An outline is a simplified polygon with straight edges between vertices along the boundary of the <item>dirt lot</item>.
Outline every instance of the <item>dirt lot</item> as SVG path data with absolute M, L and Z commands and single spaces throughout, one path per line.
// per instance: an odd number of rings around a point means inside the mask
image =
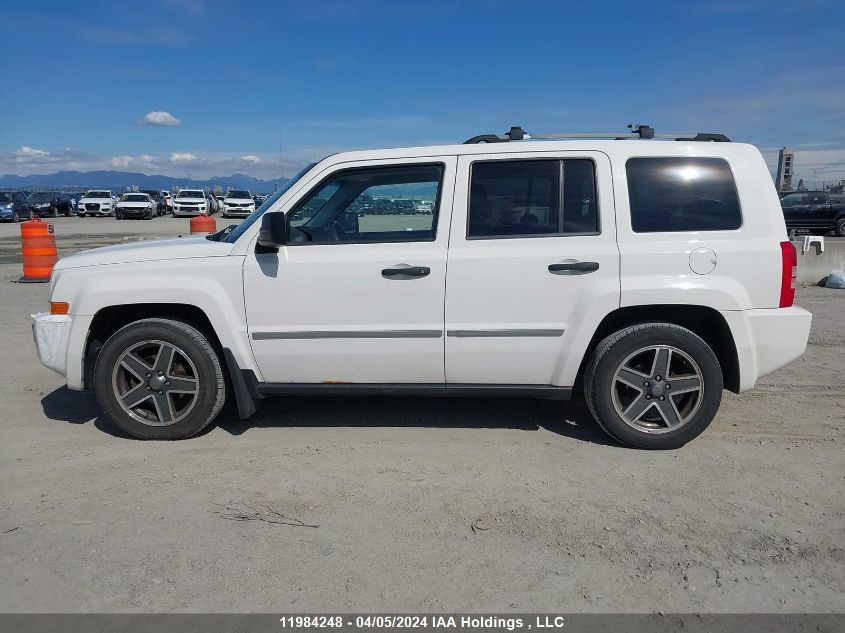
M 726 393 L 721 412 L 706 434 L 679 451 L 657 453 L 625 449 L 605 439 L 579 403 L 458 399 L 283 399 L 266 402 L 258 415 L 244 423 L 227 419 L 201 437 L 173 444 L 129 440 L 100 418 L 92 395 L 72 392 L 36 359 L 27 315 L 45 307 L 47 287 L 8 283 L 21 274 L 13 252 L 17 226 L 2 226 L 0 277 L 0 400 L 5 414 L 0 421 L 0 611 L 428 611 L 842 612 L 845 608 L 845 331 L 845 292 L 811 287 L 799 289 L 798 301 L 815 314 L 809 349 L 802 359 L 763 380 L 756 390 L 739 396 Z M 63 252 L 121 239 L 134 231 L 164 235 L 186 230 L 187 220 L 160 219 L 136 223 L 71 218 L 57 222 Z M 223 506 L 260 503 L 265 499 L 287 516 L 316 528 L 226 519 Z M 109 236 L 85 237 L 90 230 Z

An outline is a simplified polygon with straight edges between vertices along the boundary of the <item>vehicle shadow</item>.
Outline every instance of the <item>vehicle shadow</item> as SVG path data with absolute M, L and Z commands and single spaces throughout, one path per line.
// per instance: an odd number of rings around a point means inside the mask
M 472 429 L 505 428 L 532 431 L 543 429 L 575 440 L 616 447 L 622 447 L 598 427 L 582 401 L 556 401 L 519 398 L 419 397 L 409 396 L 395 397 L 373 396 L 290 397 L 270 398 L 262 401 L 256 414 L 245 420 L 239 420 L 236 415 L 230 413 L 217 422 L 217 426 L 234 435 L 240 435 L 251 429 L 282 426 L 295 427 L 373 427 L 468 428 Z
M 239 436 L 254 428 L 293 427 L 373 427 L 468 428 L 472 429 L 505 428 L 532 431 L 542 429 L 580 441 L 623 448 L 599 428 L 581 401 L 555 401 L 512 398 L 364 397 L 359 396 L 311 397 L 290 396 L 263 400 L 256 414 L 245 420 L 239 420 L 228 404 L 210 428 L 219 427 L 234 436 Z M 41 399 L 43 413 L 48 419 L 76 424 L 93 423 L 97 429 L 114 437 L 133 439 L 115 426 L 102 415 L 93 393 L 73 391 L 61 386 Z
M 93 392 L 88 391 L 84 392 L 74 391 L 62 386 L 44 396 L 41 400 L 42 410 L 48 419 L 80 425 L 93 421 L 94 426 L 99 430 L 112 436 L 124 439 L 134 439 L 113 424 L 103 416 Z

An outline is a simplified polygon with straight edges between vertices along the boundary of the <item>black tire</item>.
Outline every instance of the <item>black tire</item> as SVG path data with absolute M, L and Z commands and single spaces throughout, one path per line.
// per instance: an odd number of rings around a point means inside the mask
M 58 208 L 54 206 L 54 207 L 51 208 L 51 212 L 50 214 L 52 218 L 57 218 L 59 217 L 59 213 Z
M 671 323 L 651 322 L 627 327 L 608 336 L 596 347 L 586 367 L 584 375 L 584 391 L 588 408 L 602 429 L 622 443 L 634 447 L 648 449 L 672 449 L 679 448 L 699 435 L 708 427 L 718 410 L 721 400 L 723 385 L 723 374 L 717 358 L 710 347 L 698 336 L 686 328 Z M 643 356 L 637 356 L 638 350 L 647 350 L 651 345 L 655 349 L 675 349 L 665 357 L 691 368 L 693 373 L 681 371 L 683 375 L 700 375 L 701 391 L 671 395 L 671 382 L 682 380 L 668 376 L 646 377 L 633 391 L 625 382 L 616 380 L 617 369 L 632 367 L 625 361 L 649 363 L 649 351 L 642 352 Z M 623 409 L 621 392 L 628 390 L 629 407 L 633 407 L 636 399 L 643 398 L 638 404 L 648 407 L 642 417 L 650 417 L 658 421 L 640 420 L 629 422 L 620 412 L 627 414 L 630 408 Z M 672 428 L 662 411 L 678 413 L 677 428 Z M 655 350 L 653 366 L 658 366 L 658 356 Z M 682 420 L 681 408 L 689 416 Z M 656 370 L 650 369 L 643 372 L 651 374 Z M 669 389 L 664 388 L 668 381 Z
M 839 219 L 835 222 L 834 229 L 834 233 L 839 237 L 845 237 L 845 217 Z
M 19 212 L 16 209 L 13 213 L 12 220 L 13 223 L 19 223 L 21 220 Z
M 171 440 L 187 438 L 198 433 L 213 421 L 225 403 L 226 397 L 225 378 L 219 357 L 205 336 L 194 327 L 184 322 L 161 318 L 149 318 L 130 323 L 111 336 L 103 347 L 97 359 L 95 369 L 95 390 L 98 402 L 107 418 L 125 432 L 140 439 L 160 439 Z M 142 358 L 146 345 L 172 346 L 178 349 L 161 380 L 169 378 L 175 382 L 181 376 L 195 375 L 196 394 L 189 408 L 185 404 L 183 416 L 170 424 L 152 425 L 157 421 L 150 416 L 151 424 L 141 420 L 148 415 L 138 413 L 140 405 L 151 408 L 156 404 L 155 385 L 152 390 L 146 388 L 156 377 L 155 360 L 151 357 L 143 361 L 151 371 L 143 377 L 132 371 L 138 384 L 126 386 L 125 396 L 132 388 L 138 388 L 138 397 L 143 397 L 146 391 L 150 392 L 146 400 L 135 405 L 135 418 L 118 401 L 122 377 L 128 375 L 120 362 L 125 353 L 138 349 L 132 359 Z M 178 412 L 178 398 L 185 395 L 165 393 L 164 397 L 170 404 L 170 413 Z

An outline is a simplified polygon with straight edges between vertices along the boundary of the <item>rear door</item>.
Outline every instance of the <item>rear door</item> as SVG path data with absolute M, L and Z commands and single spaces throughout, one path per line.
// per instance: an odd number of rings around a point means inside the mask
M 831 209 L 825 192 L 811 192 L 807 194 L 807 203 L 809 223 L 809 227 L 816 228 L 827 227 L 832 224 Z
M 526 152 L 498 155 L 466 155 L 459 157 L 449 249 L 446 291 L 446 381 L 450 384 L 476 384 L 570 386 L 599 316 L 619 306 L 619 255 L 616 243 L 610 161 L 600 152 L 572 151 L 568 152 Z

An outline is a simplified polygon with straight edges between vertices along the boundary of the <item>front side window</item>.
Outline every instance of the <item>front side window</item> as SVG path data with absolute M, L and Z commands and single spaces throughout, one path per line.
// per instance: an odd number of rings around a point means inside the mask
M 808 199 L 809 197 L 808 203 L 810 204 L 817 205 L 826 203 L 825 194 L 820 192 L 816 192 L 808 194 Z
M 346 170 L 330 177 L 309 194 L 289 215 L 290 243 L 308 243 L 323 244 L 339 242 L 380 242 L 433 241 L 436 235 L 437 209 L 443 172 L 443 165 L 405 165 L 397 166 Z
M 531 237 L 549 235 L 593 234 L 599 232 L 594 162 L 587 159 L 565 159 L 561 160 L 524 160 L 480 162 L 473 164 L 470 185 L 467 238 L 488 239 L 500 237 Z
M 803 203 L 804 195 L 797 193 L 785 195 L 781 200 L 781 205 L 785 207 L 789 207 L 801 205 Z
M 632 158 L 627 161 L 626 166 L 632 227 L 635 232 L 672 232 L 734 230 L 742 225 L 741 211 L 735 183 L 728 162 L 719 158 L 662 158 Z

